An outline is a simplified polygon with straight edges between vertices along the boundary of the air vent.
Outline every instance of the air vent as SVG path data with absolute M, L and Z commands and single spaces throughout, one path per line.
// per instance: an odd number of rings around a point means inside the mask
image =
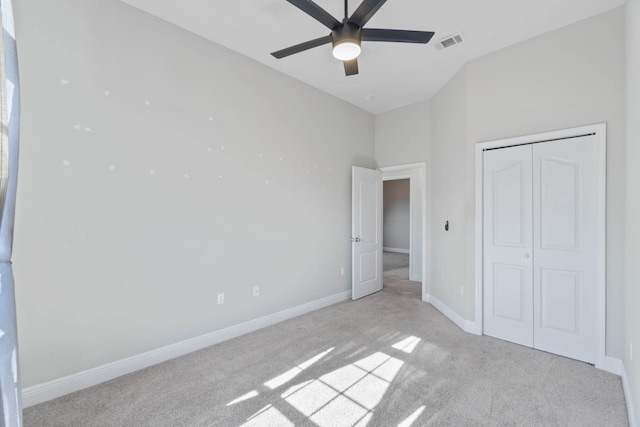
M 440 50 L 442 49 L 449 48 L 456 45 L 461 43 L 465 40 L 463 35 L 462 33 L 458 33 L 447 37 L 441 40 L 437 43 L 435 45 L 436 49 Z

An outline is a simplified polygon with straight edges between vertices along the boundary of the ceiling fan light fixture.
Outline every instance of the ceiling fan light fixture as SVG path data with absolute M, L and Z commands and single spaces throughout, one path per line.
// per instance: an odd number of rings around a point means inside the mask
M 335 28 L 334 28 L 331 35 L 333 44 L 333 57 L 342 61 L 348 61 L 357 58 L 361 52 L 361 33 L 360 29 L 357 25 L 347 22 Z
M 334 44 L 332 53 L 335 58 L 340 60 L 345 61 L 351 60 L 356 58 L 360 55 L 361 51 L 361 46 L 356 42 L 348 40 L 335 44 Z

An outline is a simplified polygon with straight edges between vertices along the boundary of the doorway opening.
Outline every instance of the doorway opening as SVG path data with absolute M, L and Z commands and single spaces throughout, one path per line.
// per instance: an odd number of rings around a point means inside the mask
M 385 167 L 375 170 L 356 166 L 352 167 L 352 283 L 351 299 L 356 300 L 379 291 L 383 290 L 383 182 L 398 179 L 409 179 L 409 211 L 410 217 L 408 282 L 413 280 L 415 293 L 422 301 L 427 301 L 427 285 L 426 215 L 427 209 L 426 186 L 426 163 L 415 163 L 411 164 Z
M 389 289 L 393 289 L 406 295 L 416 294 L 419 299 L 420 290 L 418 282 L 410 282 L 411 258 L 411 209 L 410 178 L 406 178 L 394 176 L 383 181 L 383 286 Z
M 396 292 L 404 296 L 415 297 L 424 300 L 426 283 L 426 165 L 422 163 L 415 163 L 381 168 L 383 184 L 383 288 L 388 291 Z

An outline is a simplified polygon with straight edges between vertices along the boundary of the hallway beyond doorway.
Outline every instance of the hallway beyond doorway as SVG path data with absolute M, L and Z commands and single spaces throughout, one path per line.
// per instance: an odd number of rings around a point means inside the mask
M 416 281 L 409 280 L 409 255 L 385 251 L 383 254 L 383 290 L 395 292 L 403 296 L 414 297 L 421 300 L 421 283 Z

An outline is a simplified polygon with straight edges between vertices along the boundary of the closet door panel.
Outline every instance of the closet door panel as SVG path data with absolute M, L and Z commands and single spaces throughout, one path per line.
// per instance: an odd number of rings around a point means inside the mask
M 528 346 L 533 346 L 532 241 L 532 166 L 531 161 L 532 149 L 530 145 L 488 151 L 484 152 L 484 218 L 483 222 L 484 243 L 484 334 Z
M 597 256 L 598 204 L 595 192 L 597 188 L 596 173 L 596 142 L 594 136 L 581 137 L 537 144 L 533 146 L 533 238 L 534 332 L 534 347 L 557 354 L 592 363 L 595 359 L 595 301 L 597 270 Z

